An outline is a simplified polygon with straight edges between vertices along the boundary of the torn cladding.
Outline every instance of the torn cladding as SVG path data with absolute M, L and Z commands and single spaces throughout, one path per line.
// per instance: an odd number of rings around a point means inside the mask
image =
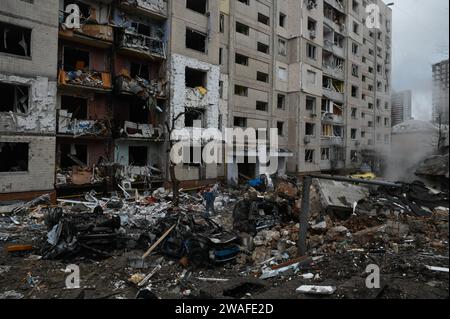
M 175 117 L 179 114 L 185 112 L 185 108 L 199 108 L 204 110 L 206 116 L 205 123 L 205 127 L 212 127 L 217 128 L 219 123 L 219 91 L 220 67 L 180 55 L 176 54 L 172 54 L 171 60 L 170 79 L 172 84 L 171 93 L 171 118 Z M 192 90 L 186 87 L 186 68 L 203 71 L 206 72 L 206 93 L 203 98 L 193 97 Z M 184 122 L 186 117 L 182 116 L 177 121 L 175 125 L 177 129 L 181 129 L 185 127 Z
M 55 81 L 50 81 L 45 77 L 27 78 L 16 76 L 9 76 L 0 74 L 0 82 L 5 83 L 28 86 L 29 88 L 28 108 L 26 113 L 18 112 L 2 112 L 0 118 L 0 131 L 10 132 L 31 133 L 41 133 L 46 134 L 55 133 L 56 127 L 56 117 L 55 110 L 57 85 Z

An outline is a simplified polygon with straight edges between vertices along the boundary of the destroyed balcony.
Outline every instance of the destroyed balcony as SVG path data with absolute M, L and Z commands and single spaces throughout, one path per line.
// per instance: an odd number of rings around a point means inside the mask
M 155 19 L 167 19 L 168 11 L 168 0 L 119 0 L 119 7 L 125 11 L 130 13 L 134 13 L 139 15 L 150 16 Z
M 202 87 L 198 87 L 194 88 L 186 88 L 185 93 L 185 103 L 186 107 L 195 108 L 207 108 L 209 104 L 208 99 L 208 93 L 206 89 Z
M 58 134 L 73 136 L 74 138 L 81 137 L 111 137 L 111 131 L 109 123 L 107 121 L 95 120 L 84 120 L 72 119 L 72 114 L 65 110 L 58 110 Z
M 132 78 L 126 75 L 121 75 L 116 78 L 116 89 L 118 94 L 123 95 L 134 95 L 140 97 L 141 99 L 148 100 L 149 98 L 162 99 L 166 99 L 166 83 L 156 80 L 148 80 L 138 77 Z
M 321 139 L 321 146 L 324 147 L 339 146 L 343 146 L 344 144 L 344 140 L 342 137 L 338 136 L 322 136 Z
M 324 87 L 323 90 L 323 95 L 327 98 L 334 101 L 342 103 L 344 103 L 344 93 L 337 91 Z
M 341 0 L 324 0 L 324 2 L 328 4 L 335 9 L 343 13 L 345 13 L 345 2 Z
M 325 63 L 323 65 L 323 71 L 325 74 L 338 79 L 343 80 L 345 79 L 344 71 L 343 70 L 343 66 L 335 66 Z
M 162 125 L 156 126 L 152 124 L 144 124 L 136 123 L 125 121 L 123 127 L 120 131 L 121 138 L 128 139 L 130 138 L 135 139 L 141 139 L 159 141 L 164 141 L 164 130 Z
M 322 123 L 325 124 L 338 124 L 342 125 L 344 124 L 344 120 L 342 115 L 339 115 L 331 113 L 324 113 L 322 116 Z
M 162 59 L 166 59 L 166 50 L 165 43 L 160 39 L 136 33 L 130 31 L 126 29 L 122 29 L 119 33 L 118 46 L 119 52 L 132 55 L 141 58 Z
M 69 88 L 84 88 L 93 90 L 101 92 L 108 92 L 112 90 L 111 78 L 111 74 L 107 72 L 85 71 L 80 70 L 76 71 L 66 71 L 61 69 L 59 73 L 58 79 L 58 83 L 60 87 Z
M 112 46 L 114 39 L 114 35 L 113 28 L 108 25 L 90 24 L 86 24 L 82 25 L 80 29 L 69 29 L 64 25 L 66 24 L 60 23 L 59 38 L 82 44 L 100 48 L 107 48 Z

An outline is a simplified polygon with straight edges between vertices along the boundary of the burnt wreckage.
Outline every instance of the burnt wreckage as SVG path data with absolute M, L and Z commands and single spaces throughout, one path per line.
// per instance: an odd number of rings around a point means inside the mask
M 162 253 L 172 257 L 179 258 L 186 257 L 191 261 L 198 264 L 217 263 L 226 262 L 235 259 L 240 251 L 239 245 L 240 239 L 236 234 L 226 231 L 211 219 L 202 216 L 183 213 L 179 213 L 167 217 L 161 220 L 151 228 L 149 232 L 141 236 L 140 241 L 146 243 L 150 243 L 161 237 L 169 228 L 175 225 L 174 229 L 170 233 L 162 242 L 159 249 Z

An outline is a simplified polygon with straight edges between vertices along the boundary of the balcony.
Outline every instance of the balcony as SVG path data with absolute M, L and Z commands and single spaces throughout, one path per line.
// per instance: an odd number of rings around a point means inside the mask
M 166 99 L 166 84 L 160 81 L 156 80 L 147 80 L 139 77 L 133 78 L 126 75 L 121 75 L 116 78 L 116 89 L 119 95 L 134 95 L 138 96 L 143 99 L 147 100 L 150 98 L 162 99 Z
M 71 136 L 75 138 L 82 137 L 111 137 L 111 130 L 107 121 L 93 120 L 84 120 L 72 119 L 72 114 L 65 110 L 58 110 L 58 134 L 61 134 Z
M 343 70 L 343 66 L 334 66 L 324 62 L 323 65 L 323 72 L 328 75 L 339 79 L 344 80 L 345 78 L 345 76 Z
M 58 82 L 59 86 L 63 88 L 73 88 L 88 89 L 100 92 L 108 92 L 112 90 L 111 74 L 106 72 L 88 71 L 76 70 L 78 71 L 66 71 L 62 69 L 59 71 Z
M 164 141 L 164 131 L 162 125 L 156 126 L 149 124 L 143 124 L 125 121 L 123 127 L 120 131 L 121 138 L 141 139 L 159 141 Z
M 81 44 L 101 48 L 107 48 L 113 45 L 114 38 L 114 34 L 113 29 L 110 25 L 87 24 L 82 25 L 80 29 L 67 29 L 64 25 L 60 23 L 59 38 Z
M 341 103 L 344 103 L 344 93 L 339 92 L 328 88 L 323 87 L 323 95 L 327 98 L 334 101 Z
M 342 137 L 338 136 L 322 136 L 321 141 L 321 146 L 324 147 L 339 146 L 343 146 L 344 142 L 344 140 Z
M 126 29 L 122 29 L 119 33 L 118 46 L 119 52 L 129 54 L 139 58 L 164 59 L 166 58 L 166 50 L 165 43 L 160 39 L 140 34 L 130 31 Z
M 335 9 L 343 13 L 345 13 L 345 2 L 340 0 L 324 0 L 324 2 L 328 4 L 334 8 Z
M 167 0 L 120 0 L 120 8 L 127 12 L 146 16 L 150 15 L 153 19 L 167 19 L 168 11 L 168 4 Z
M 331 113 L 324 113 L 322 116 L 322 120 L 321 118 L 322 123 L 327 124 L 334 124 L 343 125 L 344 121 L 343 117 L 344 116 Z

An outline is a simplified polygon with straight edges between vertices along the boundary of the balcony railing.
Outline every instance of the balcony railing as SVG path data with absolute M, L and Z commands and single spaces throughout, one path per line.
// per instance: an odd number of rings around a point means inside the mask
M 66 71 L 61 69 L 59 73 L 58 80 L 58 84 L 62 86 L 66 86 L 83 87 L 92 89 L 103 90 L 112 90 L 111 74 L 106 72 L 86 71 L 79 70 L 75 71 Z
M 151 97 L 163 99 L 166 98 L 166 85 L 160 81 L 154 80 L 147 80 L 139 77 L 133 78 L 128 77 L 130 76 L 121 75 L 116 78 L 116 89 L 119 94 L 127 94 L 136 95 L 146 100 Z
M 324 0 L 324 1 L 337 10 L 344 13 L 345 11 L 345 2 L 341 0 Z
M 323 89 L 323 93 L 325 97 L 331 100 L 332 100 L 343 103 L 344 101 L 344 93 L 341 93 L 337 91 L 334 91 L 330 89 L 324 87 Z
M 322 123 L 339 124 L 343 124 L 344 120 L 342 116 L 343 115 L 339 115 L 331 113 L 326 113 L 322 115 Z
M 166 59 L 166 50 L 165 43 L 160 39 L 132 32 L 124 28 L 119 34 L 119 39 L 118 44 L 120 49 L 130 50 L 142 55 L 144 55 L 155 58 L 159 58 Z
M 75 137 L 88 136 L 107 137 L 111 136 L 111 131 L 109 125 L 106 121 L 94 120 L 84 120 L 72 119 L 72 114 L 65 110 L 58 110 L 58 133 L 63 134 L 70 135 Z
M 64 24 L 60 24 L 60 28 L 59 35 L 62 38 L 79 42 L 84 44 L 88 44 L 96 46 L 101 46 L 112 45 L 114 38 L 114 34 L 113 29 L 110 25 L 87 24 L 83 24 L 80 29 L 67 29 Z M 104 42 L 99 44 L 99 40 Z
M 343 138 L 339 136 L 322 136 L 321 141 L 321 146 L 327 147 L 328 146 L 342 146 L 344 142 Z
M 343 79 L 344 79 L 344 77 L 343 66 L 334 66 L 325 62 L 323 64 L 323 72 L 336 78 Z
M 168 9 L 168 4 L 167 0 L 120 0 L 120 4 L 123 8 L 127 8 L 137 10 L 135 11 L 140 11 L 145 14 L 153 14 L 162 17 L 167 17 Z

